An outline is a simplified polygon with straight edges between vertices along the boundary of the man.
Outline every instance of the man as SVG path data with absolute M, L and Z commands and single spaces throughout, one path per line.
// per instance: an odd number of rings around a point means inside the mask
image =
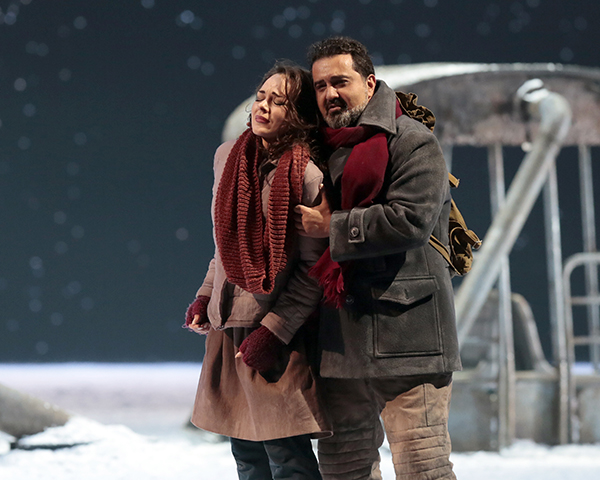
M 449 456 L 451 448 L 447 428 L 452 372 L 461 369 L 455 322 L 451 276 L 444 258 L 427 242 L 432 232 L 438 239 L 447 239 L 450 198 L 447 170 L 439 144 L 428 128 L 401 109 L 394 92 L 382 81 L 377 81 L 366 47 L 354 40 L 337 36 L 312 45 L 309 54 L 319 108 L 329 127 L 323 134 L 332 151 L 328 161 L 328 176 L 322 203 L 314 208 L 297 206 L 299 233 L 313 237 L 329 237 L 330 247 L 312 272 L 321 279 L 329 305 L 320 309 L 320 372 L 326 401 L 334 424 L 334 437 L 319 441 L 319 462 L 324 479 L 380 479 L 378 449 L 383 441 L 382 419 L 390 446 L 397 478 L 414 480 L 455 479 Z

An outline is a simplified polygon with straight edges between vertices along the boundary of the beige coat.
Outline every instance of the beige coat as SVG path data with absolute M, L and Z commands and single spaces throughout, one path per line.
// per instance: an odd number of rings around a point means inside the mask
M 297 236 L 286 268 L 276 276 L 274 292 L 264 295 L 252 294 L 228 282 L 217 248 L 203 283 L 196 295 L 209 295 L 208 316 L 212 326 L 206 341 L 206 350 L 191 422 L 200 428 L 231 437 L 257 441 L 311 433 L 314 437 L 330 435 L 329 426 L 318 399 L 314 374 L 306 353 L 307 341 L 312 342 L 307 328 L 301 328 L 320 302 L 322 292 L 316 281 L 308 276 L 308 269 L 317 261 L 327 245 L 326 241 Z M 280 366 L 276 371 L 264 376 L 246 366 L 240 358 L 235 358 L 240 343 L 252 330 L 263 324 L 287 344 Z M 316 200 L 323 177 L 321 171 L 310 161 L 304 176 L 303 204 L 312 205 Z M 225 163 L 233 145 L 233 141 L 220 146 L 215 153 L 212 216 L 220 214 L 214 211 L 214 201 Z M 262 193 L 264 215 L 274 171 L 267 168 Z

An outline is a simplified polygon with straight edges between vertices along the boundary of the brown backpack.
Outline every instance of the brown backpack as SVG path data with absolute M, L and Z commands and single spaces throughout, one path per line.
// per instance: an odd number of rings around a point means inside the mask
M 482 242 L 474 231 L 468 229 L 463 217 L 454 200 L 452 198 L 449 219 L 449 249 L 439 240 L 435 236 L 431 235 L 429 242 L 445 259 L 455 274 L 462 276 L 469 272 L 471 268 L 473 259 L 473 251 L 479 248 Z M 449 180 L 451 188 L 457 188 L 459 184 L 459 180 L 449 173 Z
M 482 242 L 476 234 L 468 228 L 455 202 L 451 199 L 451 207 L 449 217 L 448 248 L 437 238 L 431 235 L 429 242 L 446 260 L 453 273 L 462 276 L 470 271 L 473 259 L 473 251 L 479 248 Z M 396 92 L 403 113 L 424 124 L 433 132 L 435 124 L 435 117 L 430 110 L 416 103 L 418 96 L 413 93 Z M 458 188 L 459 180 L 449 173 L 450 188 Z

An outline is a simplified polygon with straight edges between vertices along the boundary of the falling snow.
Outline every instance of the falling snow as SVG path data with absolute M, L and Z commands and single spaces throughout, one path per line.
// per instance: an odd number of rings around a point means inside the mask
M 569 2 L 569 8 L 553 7 L 545 0 L 528 0 L 505 2 L 472 0 L 458 15 L 450 2 L 397 0 L 332 2 L 309 0 L 295 3 L 226 1 L 206 7 L 194 2 L 186 4 L 155 0 L 103 3 L 102 7 L 84 2 L 45 2 L 41 0 L 8 0 L 0 3 L 0 224 L 0 361 L 124 360 L 194 360 L 201 356 L 202 346 L 174 328 L 198 286 L 213 251 L 209 212 L 213 151 L 219 145 L 224 119 L 250 92 L 275 59 L 288 58 L 304 64 L 306 49 L 311 42 L 333 34 L 351 35 L 369 46 L 375 65 L 452 61 L 479 63 L 512 62 L 565 62 L 597 67 L 598 29 L 591 28 L 600 14 L 598 2 Z M 523 281 L 534 310 L 541 302 L 532 282 Z M 523 238 L 533 238 L 536 232 L 524 232 Z M 516 267 L 515 276 L 529 274 Z M 536 242 L 531 239 L 525 248 L 533 249 Z

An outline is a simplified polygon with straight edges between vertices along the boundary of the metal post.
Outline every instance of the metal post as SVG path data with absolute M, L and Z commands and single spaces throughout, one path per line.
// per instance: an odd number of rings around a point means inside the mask
M 559 440 L 562 445 L 568 443 L 573 439 L 571 418 L 572 410 L 570 406 L 573 402 L 571 384 L 571 367 L 570 362 L 564 360 L 568 357 L 569 343 L 566 338 L 567 334 L 564 299 L 565 295 L 562 267 L 562 255 L 558 190 L 556 164 L 553 164 L 548 172 L 548 177 L 544 190 L 544 206 L 546 241 L 550 321 L 552 336 L 553 355 L 554 363 L 558 367 L 559 379 Z
M 515 393 L 516 387 L 511 294 L 509 256 L 505 255 L 502 261 L 500 275 L 498 281 L 499 344 L 498 357 L 499 366 L 498 375 L 499 423 L 498 439 L 500 448 L 505 448 L 511 445 L 515 437 Z M 502 146 L 497 144 L 488 148 L 488 166 L 490 177 L 490 188 L 492 216 L 496 215 L 505 202 L 505 184 Z
M 596 251 L 596 238 L 593 181 L 592 177 L 591 150 L 589 146 L 579 145 L 579 160 L 581 203 L 583 235 L 583 251 L 590 253 Z M 585 283 L 587 296 L 597 296 L 599 291 L 598 282 L 598 265 L 593 263 L 585 264 Z M 587 305 L 588 325 L 588 331 L 590 335 L 595 336 L 600 335 L 600 316 L 599 305 Z M 590 344 L 590 358 L 595 372 L 600 372 L 600 345 L 596 344 Z
M 574 361 L 574 348 L 572 308 L 572 300 L 570 284 L 570 278 L 572 271 L 578 263 L 577 255 L 586 255 L 584 254 L 576 254 L 568 259 L 565 264 L 563 272 L 563 279 L 565 299 L 565 322 L 563 332 L 565 334 L 558 337 L 559 343 L 559 356 L 558 360 L 559 380 L 559 440 L 561 444 L 567 444 L 573 437 L 573 416 L 574 410 L 572 402 L 576 395 L 576 391 L 573 384 L 571 371 Z
M 544 204 L 547 262 L 550 322 L 553 339 L 553 354 L 554 364 L 557 365 L 560 355 L 559 349 L 560 341 L 557 335 L 562 335 L 564 330 L 558 326 L 564 325 L 564 287 L 562 277 L 562 253 L 560 219 L 556 166 L 555 164 L 548 170 L 548 179 L 544 189 Z

